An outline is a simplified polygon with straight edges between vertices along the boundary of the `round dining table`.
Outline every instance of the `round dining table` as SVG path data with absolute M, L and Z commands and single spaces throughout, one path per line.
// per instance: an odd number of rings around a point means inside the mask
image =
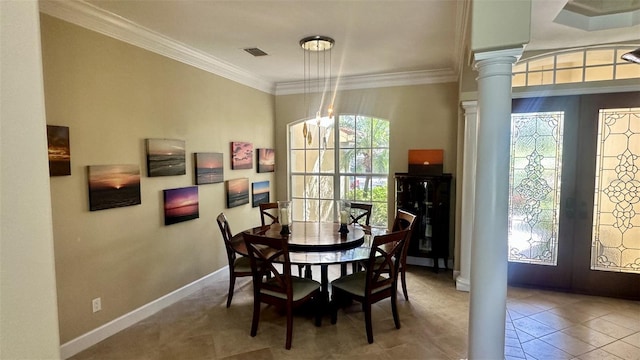
M 340 227 L 339 223 L 314 222 L 294 222 L 290 227 L 290 235 L 280 235 L 281 225 L 277 223 L 264 227 L 260 226 L 240 232 L 232 237 L 231 243 L 236 252 L 243 255 L 248 255 L 242 234 L 247 233 L 258 234 L 276 238 L 287 237 L 291 264 L 306 266 L 305 277 L 311 278 L 310 265 L 316 265 L 321 267 L 321 286 L 323 294 L 328 298 L 328 266 L 338 264 L 342 265 L 343 276 L 346 269 L 346 264 L 365 260 L 369 258 L 371 239 L 371 228 L 355 225 L 347 225 L 349 232 L 345 234 L 338 232 Z

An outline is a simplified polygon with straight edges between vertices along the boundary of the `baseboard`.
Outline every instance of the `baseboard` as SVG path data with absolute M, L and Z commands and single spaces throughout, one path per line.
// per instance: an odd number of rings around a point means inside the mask
M 190 295 L 206 286 L 218 274 L 223 271 L 228 272 L 228 265 L 178 289 L 132 311 L 115 319 L 60 346 L 60 355 L 62 359 L 67 359 L 109 337 L 146 318 Z
M 411 256 L 407 256 L 407 264 L 414 265 L 422 266 L 433 267 L 434 262 L 432 258 L 417 257 Z M 438 268 L 444 268 L 452 269 L 454 265 L 451 259 L 447 260 L 447 266 L 445 267 L 445 259 L 441 258 L 438 261 Z

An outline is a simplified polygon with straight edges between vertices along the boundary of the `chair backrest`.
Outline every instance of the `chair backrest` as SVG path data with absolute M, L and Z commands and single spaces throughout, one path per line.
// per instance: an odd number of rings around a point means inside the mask
M 292 301 L 293 297 L 293 292 L 291 278 L 291 270 L 287 238 L 274 238 L 258 235 L 251 234 L 244 232 L 243 236 L 250 260 L 253 276 L 254 295 L 264 294 L 265 292 L 273 294 L 282 294 L 288 301 Z M 264 278 L 272 280 L 263 282 Z M 274 266 L 277 262 L 278 266 Z
M 406 211 L 398 209 L 392 229 L 392 231 L 404 230 L 407 229 L 412 230 L 416 217 L 416 216 Z
M 233 235 L 232 235 L 228 221 L 224 213 L 220 213 L 217 218 L 217 222 L 219 226 L 225 245 L 225 249 L 226 249 L 229 262 L 232 264 L 236 257 L 236 253 L 231 244 L 231 239 Z
M 278 204 L 274 202 L 275 203 L 263 203 L 259 204 L 261 220 L 261 224 L 264 228 L 264 226 L 273 224 L 279 222 L 277 208 L 278 210 Z M 268 223 L 266 222 L 271 221 Z
M 401 230 L 386 234 L 375 236 L 373 240 L 366 268 L 366 276 L 365 295 L 370 295 L 375 293 L 381 289 L 390 287 L 395 290 L 395 284 L 399 267 L 400 256 L 403 250 L 404 245 L 407 240 L 407 235 L 410 230 Z
M 370 224 L 370 220 L 372 209 L 372 204 L 358 203 L 351 203 L 351 212 L 350 217 L 351 219 L 350 224 L 357 224 L 369 226 Z
M 406 211 L 399 209 L 397 212 L 392 229 L 392 231 L 406 230 L 409 232 L 405 235 L 407 236 L 401 256 L 400 261 L 400 267 L 405 268 L 406 264 L 406 260 L 409 249 L 411 239 L 414 225 L 417 216 L 410 213 Z

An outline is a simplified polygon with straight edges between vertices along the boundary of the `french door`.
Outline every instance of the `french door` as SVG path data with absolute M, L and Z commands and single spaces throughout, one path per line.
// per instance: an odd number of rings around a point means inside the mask
M 533 286 L 606 296 L 640 299 L 640 92 L 614 94 L 519 99 L 513 100 L 512 115 L 509 218 L 509 283 L 513 285 Z

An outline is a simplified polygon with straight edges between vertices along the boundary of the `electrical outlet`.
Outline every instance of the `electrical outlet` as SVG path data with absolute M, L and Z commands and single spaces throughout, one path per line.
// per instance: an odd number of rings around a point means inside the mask
M 94 299 L 93 298 L 92 303 L 93 313 L 97 312 L 101 310 L 101 298 L 99 297 Z

